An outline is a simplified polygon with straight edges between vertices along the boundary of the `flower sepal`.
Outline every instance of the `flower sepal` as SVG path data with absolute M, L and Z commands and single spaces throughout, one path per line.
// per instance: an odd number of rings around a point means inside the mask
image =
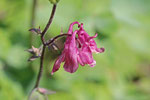
M 28 59 L 28 61 L 32 61 L 35 60 L 35 59 L 40 57 L 42 52 L 42 46 L 39 48 L 35 48 L 33 45 L 32 48 L 27 50 L 25 50 L 33 55 Z
M 53 4 L 57 4 L 60 0 L 48 0 Z

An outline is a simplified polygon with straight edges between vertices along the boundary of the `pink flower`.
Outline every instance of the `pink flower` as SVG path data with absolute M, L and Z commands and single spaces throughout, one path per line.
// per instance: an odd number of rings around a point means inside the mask
M 91 36 L 91 37 L 87 34 L 83 28 L 83 24 L 82 23 L 78 32 L 78 37 L 82 45 L 83 44 L 88 44 L 88 46 L 89 46 L 91 51 L 96 53 L 100 53 L 104 52 L 104 48 L 97 48 L 96 42 L 92 39 L 97 37 L 97 33 L 96 32 L 95 36 Z
M 97 33 L 96 35 L 91 37 L 87 34 L 83 28 L 83 24 L 81 24 L 78 22 L 73 22 L 72 25 L 71 23 L 68 31 L 68 34 L 73 34 L 70 36 L 68 35 L 66 40 L 64 49 L 62 53 L 55 62 L 54 66 L 51 73 L 52 74 L 57 71 L 60 67 L 61 62 L 64 62 L 64 66 L 63 66 L 65 70 L 66 71 L 72 73 L 76 72 L 76 70 L 78 69 L 79 63 L 81 66 L 85 66 L 83 65 L 87 64 L 92 67 L 94 67 L 96 65 L 96 61 L 93 58 L 92 54 L 93 52 L 100 53 L 104 52 L 104 48 L 97 48 L 96 42 L 92 39 L 97 37 Z M 81 28 L 78 30 L 73 31 L 73 26 L 76 24 L 78 24 L 78 28 L 79 27 Z M 77 37 L 76 38 L 76 33 L 79 36 Z

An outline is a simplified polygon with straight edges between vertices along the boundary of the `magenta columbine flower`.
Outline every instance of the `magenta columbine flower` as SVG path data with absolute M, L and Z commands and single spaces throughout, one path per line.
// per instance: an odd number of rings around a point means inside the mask
M 92 52 L 99 53 L 100 53 L 104 52 L 104 48 L 97 48 L 96 42 L 94 40 L 97 36 L 97 34 L 94 35 L 96 36 L 89 36 L 83 28 L 83 24 L 78 22 L 73 22 L 70 26 L 68 32 L 69 35 L 67 36 L 66 41 L 64 47 L 64 49 L 62 53 L 55 62 L 55 63 L 52 70 L 51 74 L 52 74 L 57 71 L 60 67 L 61 62 L 64 62 L 63 68 L 64 66 L 65 71 L 72 73 L 76 72 L 80 63 L 81 66 L 85 66 L 87 63 L 90 67 L 94 67 L 96 65 L 96 61 L 93 58 Z M 79 30 L 77 30 L 73 31 L 73 27 L 75 24 L 79 24 L 78 25 Z

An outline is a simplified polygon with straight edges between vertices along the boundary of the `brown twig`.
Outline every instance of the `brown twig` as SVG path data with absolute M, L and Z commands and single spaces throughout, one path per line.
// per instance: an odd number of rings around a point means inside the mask
M 42 75 L 43 69 L 43 65 L 45 50 L 46 47 L 45 42 L 44 35 L 45 35 L 53 20 L 54 15 L 56 10 L 56 4 L 54 4 L 52 10 L 49 21 L 48 22 L 46 26 L 41 35 L 41 40 L 43 44 L 43 48 L 42 53 L 40 59 L 40 66 L 38 75 L 35 86 L 34 85 L 34 89 L 39 87 L 40 80 Z
M 61 34 L 59 35 L 58 35 L 55 37 L 47 41 L 46 41 L 45 45 L 49 45 L 59 38 L 61 37 L 71 35 L 69 34 Z
M 35 86 L 34 88 L 38 88 L 40 80 L 42 75 L 43 69 L 43 64 L 45 51 L 46 46 L 44 44 L 42 52 L 40 59 L 40 66 L 38 75 Z
M 53 20 L 53 18 L 55 14 L 56 8 L 56 6 L 58 5 L 54 4 L 52 10 L 51 15 L 47 24 L 41 35 L 41 39 L 44 46 L 45 45 L 45 41 L 44 36 L 46 33 L 51 24 Z
M 54 15 L 56 10 L 56 4 L 54 4 L 52 10 L 49 20 L 46 26 L 42 32 L 41 35 L 41 40 L 43 45 L 42 52 L 40 59 L 40 66 L 37 78 L 34 88 L 33 88 L 29 97 L 30 98 L 33 92 L 37 90 L 39 86 L 39 85 L 42 75 L 43 70 L 44 58 L 45 51 L 47 44 L 51 44 L 53 42 L 58 38 L 62 36 L 65 36 L 67 34 L 62 34 L 55 37 L 50 41 L 49 42 L 45 41 L 44 36 L 45 35 L 53 20 Z M 34 27 L 34 20 L 35 16 L 33 13 L 32 19 L 32 24 Z M 37 5 L 34 5 L 33 6 L 33 12 L 34 14 L 35 12 L 35 6 Z M 34 3 L 36 4 L 36 0 L 34 0 Z

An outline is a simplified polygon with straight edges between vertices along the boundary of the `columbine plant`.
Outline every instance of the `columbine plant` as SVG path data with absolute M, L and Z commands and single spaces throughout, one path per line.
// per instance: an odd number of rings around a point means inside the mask
M 72 73 L 76 72 L 77 68 L 78 70 L 79 63 L 81 66 L 85 66 L 83 65 L 87 64 L 91 67 L 94 67 L 96 65 L 96 61 L 93 58 L 92 54 L 93 52 L 100 53 L 104 52 L 104 48 L 97 48 L 97 46 L 94 40 L 92 39 L 97 37 L 97 34 L 95 34 L 95 36 L 90 37 L 83 28 L 83 24 L 78 22 L 73 22 L 70 26 L 67 34 L 68 34 L 64 47 L 64 49 L 62 53 L 58 58 L 55 63 L 51 73 L 53 76 L 53 73 L 57 71 L 60 67 L 61 62 L 64 62 L 64 66 L 63 66 L 65 70 L 66 71 Z M 78 24 L 79 30 L 77 30 L 73 31 L 73 26 L 74 24 Z M 76 36 L 77 34 L 77 38 Z
M 37 28 L 33 28 L 28 31 L 30 31 L 35 33 L 38 35 L 40 35 L 42 44 L 39 48 L 35 48 L 33 45 L 32 48 L 28 50 L 26 50 L 32 54 L 32 55 L 28 60 L 28 61 L 32 61 L 36 59 L 36 58 L 40 58 L 40 66 L 38 75 L 36 83 L 29 97 L 30 100 L 31 98 L 31 94 L 36 91 L 43 95 L 45 96 L 43 97 L 48 97 L 45 95 L 55 93 L 53 92 L 43 88 L 39 88 L 39 83 L 42 75 L 43 67 L 44 56 L 46 47 L 48 47 L 53 44 L 54 44 L 55 40 L 56 40 L 60 37 L 65 36 L 67 36 L 66 40 L 64 44 L 64 50 L 63 50 L 61 55 L 59 56 L 55 62 L 55 63 L 51 72 L 52 76 L 57 70 L 59 70 L 61 63 L 64 62 L 64 64 L 63 66 L 65 71 L 72 73 L 76 72 L 79 66 L 79 63 L 81 66 L 85 66 L 87 63 L 90 67 L 94 67 L 96 65 L 96 61 L 93 58 L 92 52 L 99 53 L 100 53 L 104 52 L 104 48 L 97 48 L 96 41 L 95 43 L 94 38 L 96 38 L 98 34 L 96 34 L 93 36 L 89 36 L 87 32 L 85 31 L 83 27 L 83 23 L 75 22 L 71 23 L 69 28 L 67 34 L 61 34 L 55 37 L 48 40 L 44 40 L 46 39 L 44 37 L 47 32 L 47 31 L 51 24 L 55 13 L 57 4 L 59 0 L 49 0 L 53 5 L 53 7 L 50 18 L 46 26 L 42 32 L 40 28 L 40 27 L 36 29 Z M 78 25 L 78 29 L 74 31 L 73 32 L 73 27 L 76 23 Z

